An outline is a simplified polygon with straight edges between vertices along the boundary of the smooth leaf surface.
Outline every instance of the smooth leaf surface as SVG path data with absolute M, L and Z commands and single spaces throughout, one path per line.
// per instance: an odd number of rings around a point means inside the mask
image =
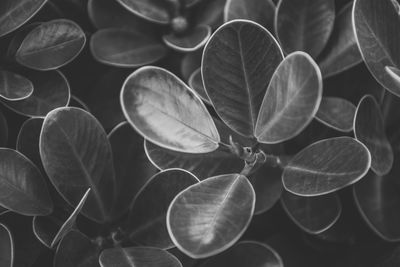
M 399 8 L 399 3 L 394 0 L 371 1 L 367 0 L 354 0 L 353 13 L 352 17 L 354 30 L 359 48 L 363 59 L 371 73 L 379 83 L 395 95 L 400 96 L 400 88 L 385 70 L 385 66 L 400 67 L 400 55 L 398 52 L 398 44 L 400 41 L 398 34 L 400 30 L 400 21 L 398 12 Z
M 13 266 L 14 250 L 13 252 L 14 247 L 13 240 L 10 230 L 4 225 L 0 223 L 0 265 L 3 267 L 11 267 Z
M 80 109 L 70 108 L 61 108 L 54 110 L 47 115 L 44 121 L 39 144 L 41 156 L 44 168 L 51 181 L 58 191 L 70 205 L 75 206 L 77 205 L 88 188 L 92 189 L 91 193 L 87 200 L 85 205 L 81 211 L 84 215 L 98 222 L 111 221 L 116 192 L 115 175 L 113 167 L 111 147 L 104 130 L 96 119 L 90 114 Z
M 205 89 L 217 113 L 226 124 L 233 130 L 247 137 L 253 137 L 257 119 L 262 101 L 273 73 L 283 58 L 282 52 L 274 37 L 263 27 L 253 22 L 244 20 L 235 20 L 224 24 L 211 37 L 204 50 L 202 64 L 202 72 Z
M 393 151 L 385 132 L 384 119 L 379 106 L 377 102 L 373 96 L 368 95 L 363 97 L 358 105 L 354 121 L 354 131 L 356 139 L 363 143 L 367 147 L 371 154 L 372 161 L 371 162 L 371 168 L 377 175 L 381 176 L 386 174 L 392 169 L 394 158 Z
M 167 70 L 156 67 L 143 67 L 133 73 L 126 79 L 121 92 L 121 104 L 125 116 L 132 126 L 143 136 L 150 141 L 162 147 L 182 152 L 195 153 L 205 153 L 217 150 L 220 137 L 213 121 L 205 106 L 197 95 L 178 78 L 173 74 Z
M 18 74 L 6 71 L 0 71 L 0 97 L 10 101 L 15 100 L 21 100 L 26 98 L 32 95 L 34 89 L 31 81 L 24 77 Z
M 201 72 L 201 68 L 199 68 L 191 74 L 188 81 L 188 85 L 197 93 L 202 100 L 209 104 L 211 104 L 211 103 L 208 96 L 206 92 L 203 84 Z
M 37 13 L 48 0 L 2 0 L 0 4 L 0 37 L 5 35 L 15 30 L 21 26 Z
M 176 196 L 169 208 L 167 216 L 167 221 L 168 231 L 174 243 L 179 249 L 192 258 L 203 258 L 215 255 L 225 250 L 234 244 L 244 232 L 248 226 L 253 214 L 255 205 L 255 194 L 253 189 L 246 177 L 238 174 L 227 174 L 209 178 L 189 187 Z
M 222 24 L 223 24 L 223 13 L 225 5 L 227 0 L 221 0 L 205 1 L 203 0 L 198 7 L 198 10 L 201 10 L 201 12 L 196 12 L 195 17 L 195 21 L 196 25 L 207 25 L 211 26 L 212 29 L 216 29 L 218 27 Z
M 8 209 L 23 215 L 31 216 L 38 215 L 47 215 L 53 211 L 53 204 L 48 191 L 46 183 L 37 167 L 28 159 L 20 153 L 14 150 L 6 148 L 0 148 L 0 205 Z
M 318 61 L 323 77 L 326 78 L 340 73 L 362 62 L 361 55 L 358 48 L 352 24 L 352 3 L 348 3 L 337 13 L 335 20 L 334 28 L 328 43 L 320 56 Z
M 16 146 L 16 149 L 27 157 L 34 163 L 35 163 L 39 168 L 42 164 L 39 151 L 39 141 L 43 120 L 42 118 L 30 118 L 23 123 L 18 134 Z
M 318 234 L 325 231 L 334 225 L 339 218 L 342 210 L 340 199 L 336 193 L 312 197 L 303 197 L 295 195 L 285 191 L 282 195 L 281 202 L 284 209 L 293 222 L 304 231 L 311 234 Z
M 163 24 L 168 24 L 170 19 L 168 1 L 152 0 L 117 0 L 119 3 L 131 12 L 136 15 L 153 22 Z
M 27 67 L 37 70 L 52 70 L 63 66 L 71 61 L 80 53 L 84 46 L 86 41 L 85 34 L 78 24 L 70 20 L 62 19 L 58 19 L 43 23 L 36 27 L 25 37 L 16 53 L 16 60 L 21 64 Z
M 108 28 L 97 31 L 91 38 L 90 45 L 91 51 L 95 59 L 100 62 L 109 65 L 119 67 L 137 67 L 150 64 L 157 61 L 166 55 L 167 51 L 164 45 L 156 39 L 150 36 L 127 29 Z
M 315 58 L 319 55 L 327 43 L 334 26 L 335 16 L 335 0 L 280 0 L 276 8 L 275 23 L 275 29 L 277 37 L 284 51 L 288 54 L 297 51 L 303 51 Z
M 275 5 L 272 0 L 255 0 L 251 1 L 245 0 L 227 0 L 224 11 L 224 22 L 226 22 L 237 19 L 244 19 L 253 21 L 258 23 L 264 27 L 271 31 L 273 30 L 275 13 Z
M 41 72 L 30 72 L 26 75 L 32 82 L 34 87 L 34 91 L 29 97 L 22 100 L 14 101 L 2 101 L 6 106 L 21 115 L 32 117 L 43 117 L 52 110 L 61 107 L 68 105 L 70 97 L 70 86 L 65 76 L 60 71 L 56 70 L 57 71 Z
M 395 67 L 385 66 L 385 70 L 386 72 L 389 76 L 393 83 L 400 88 L 400 71 L 399 69 Z
M 205 25 L 201 25 L 192 29 L 187 33 L 181 36 L 171 33 L 163 36 L 163 40 L 166 45 L 171 48 L 179 52 L 192 52 L 198 50 L 203 47 L 211 35 L 211 30 L 210 26 Z
M 7 145 L 8 137 L 8 131 L 9 133 L 8 125 L 7 121 L 4 115 L 3 116 L 3 112 L 0 111 L 0 147 L 4 147 Z
M 278 67 L 273 75 L 267 91 L 262 102 L 255 128 L 255 135 L 260 143 L 278 143 L 292 138 L 299 134 L 311 121 L 314 116 L 317 112 L 322 96 L 322 79 L 320 71 L 313 59 L 307 54 L 303 52 L 294 52 L 286 57 Z
M 333 97 L 322 97 L 320 105 L 318 111 L 315 116 L 316 119 L 327 126 L 339 131 L 345 132 L 349 132 L 353 130 L 353 123 L 356 111 L 356 107 L 349 101 L 343 98 Z
M 102 267 L 161 267 L 182 267 L 182 265 L 177 258 L 168 252 L 161 249 L 149 247 L 131 247 L 127 248 L 117 248 L 107 249 L 102 252 L 99 259 L 100 263 Z
M 257 267 L 261 266 L 270 267 L 284 267 L 283 262 L 281 258 L 277 252 L 269 246 L 262 243 L 251 241 L 241 241 L 232 247 L 228 250 L 206 261 L 201 267 L 219 267 L 223 266 L 238 267 L 246 266 L 247 267 Z
M 371 155 L 366 147 L 358 141 L 349 137 L 339 137 L 322 140 L 310 145 L 298 153 L 285 167 L 282 177 L 284 186 L 288 192 L 301 196 L 314 196 L 326 194 L 339 190 L 356 182 L 366 175 L 371 165 Z
M 63 223 L 62 219 L 58 217 L 50 215 L 51 216 L 35 216 L 32 221 L 32 224 L 33 232 L 36 238 L 44 245 L 49 248 L 52 248 L 51 244 L 60 228 Z

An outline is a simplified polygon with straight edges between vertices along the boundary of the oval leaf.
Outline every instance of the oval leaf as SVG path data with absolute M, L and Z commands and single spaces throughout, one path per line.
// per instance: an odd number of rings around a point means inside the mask
M 247 228 L 253 215 L 255 204 L 255 194 L 253 189 L 246 177 L 238 174 L 228 174 L 209 178 L 199 183 L 189 187 L 176 196 L 169 208 L 167 216 L 167 221 L 168 231 L 174 243 L 179 249 L 192 258 L 203 258 L 218 254 L 231 246 L 237 241 Z
M 0 223 L 0 265 L 3 267 L 11 267 L 13 266 L 14 258 L 14 248 L 13 239 L 10 230 L 4 225 Z
M 361 55 L 359 51 L 354 33 L 351 19 L 352 13 L 352 3 L 349 3 L 341 9 L 336 16 L 334 28 L 330 38 L 318 61 L 323 77 L 326 78 L 338 74 L 362 62 Z
M 0 37 L 5 35 L 15 30 L 21 26 L 37 13 L 44 5 L 48 0 L 2 0 L 0 6 Z
M 340 98 L 336 97 L 322 97 L 322 99 L 317 113 L 315 116 L 316 119 L 327 126 L 339 131 L 345 132 L 349 132 L 353 130 L 353 123 L 356 111 L 356 107 L 350 102 L 345 99 Z
M 340 199 L 336 193 L 321 196 L 309 197 L 303 197 L 295 195 L 285 191 L 282 195 L 281 202 L 284 209 L 293 222 L 304 231 L 311 234 L 318 234 L 325 231 L 334 225 L 339 218 L 342 210 Z
M 167 51 L 163 44 L 154 38 L 145 34 L 139 33 L 126 29 L 115 29 L 112 28 L 108 29 L 103 29 L 98 31 L 91 37 L 90 46 L 91 51 L 95 59 L 100 62 L 108 65 L 120 67 L 136 67 L 153 63 L 164 57 Z
M 42 166 L 39 150 L 39 139 L 42 126 L 44 120 L 40 118 L 30 118 L 23 123 L 21 127 L 17 138 L 16 149 L 27 157 L 35 163 L 38 167 Z
M 301 196 L 314 196 L 326 194 L 339 190 L 356 182 L 364 177 L 371 165 L 371 156 L 367 148 L 361 142 L 349 137 L 338 137 L 319 141 L 307 147 L 301 151 L 285 166 L 282 178 L 284 186 L 291 193 Z
M 31 81 L 24 77 L 15 73 L 10 72 L 6 71 L 0 71 L 0 97 L 10 101 L 21 100 L 26 98 L 33 94 L 33 85 Z
M 85 45 L 86 39 L 84 32 L 76 23 L 70 20 L 62 19 L 58 19 L 43 23 L 36 27 L 25 37 L 16 53 L 16 60 L 21 64 L 27 67 L 37 70 L 52 70 L 63 66 L 73 60 L 81 51 Z
M 107 249 L 102 252 L 99 259 L 100 263 L 102 267 L 162 267 L 182 267 L 182 265 L 177 258 L 168 252 L 161 249 L 149 247 L 132 247 L 128 248 L 119 248 Z
M 266 91 L 271 78 L 276 68 L 283 59 L 282 51 L 273 36 L 264 28 L 258 24 L 250 21 L 240 20 L 234 20 L 223 25 L 213 34 L 206 46 L 204 51 L 202 63 L 202 72 L 205 89 L 216 111 L 223 121 L 233 130 L 245 136 L 250 137 L 254 137 L 254 130 L 261 105 L 263 97 Z
M 260 143 L 270 143 L 270 144 L 282 142 L 292 138 L 299 134 L 311 121 L 317 112 L 322 96 L 322 79 L 320 71 L 313 59 L 307 54 L 303 52 L 294 52 L 286 57 L 278 67 L 273 75 L 267 91 L 262 102 L 255 129 L 255 135 Z
M 277 6 L 275 18 L 275 27 L 276 35 L 284 51 L 289 54 L 295 51 L 302 51 L 306 52 L 315 58 L 319 55 L 327 43 L 334 26 L 335 14 L 335 4 L 334 0 L 280 0 Z
M 23 215 L 31 216 L 38 215 L 47 215 L 51 213 L 53 209 L 53 204 L 48 191 L 46 183 L 37 167 L 28 159 L 17 151 L 6 148 L 0 148 L 0 199 L 0 205 L 8 209 Z
M 156 247 L 163 249 L 167 249 L 175 247 L 169 236 L 166 224 L 166 217 L 169 205 L 176 195 L 191 185 L 195 184 L 199 181 L 195 176 L 188 172 L 180 169 L 169 169 L 164 171 L 160 172 L 153 176 L 137 195 L 133 202 L 129 217 L 129 238 L 135 243 L 142 245 Z
M 203 47 L 211 35 L 211 28 L 205 25 L 201 25 L 192 29 L 187 33 L 181 36 L 173 33 L 169 34 L 163 36 L 163 40 L 166 45 L 171 48 L 179 52 L 192 52 L 198 50 Z
M 137 131 L 147 139 L 156 144 L 166 148 L 178 151 L 192 153 L 204 153 L 213 151 L 218 148 L 218 144 L 220 140 L 219 134 L 211 117 L 203 103 L 191 89 L 185 85 L 182 81 L 169 71 L 156 67 L 143 67 L 133 73 L 126 79 L 121 92 L 121 100 L 122 108 L 126 118 Z
M 391 170 L 394 159 L 393 151 L 385 132 L 384 121 L 379 106 L 374 97 L 369 95 L 363 97 L 358 105 L 354 121 L 354 131 L 356 139 L 363 143 L 367 147 L 371 154 L 372 161 L 371 164 L 371 168 L 376 174 L 381 176 L 386 174 Z
M 242 241 L 232 247 L 228 250 L 206 261 L 201 267 L 219 267 L 223 266 L 236 267 L 259 267 L 263 266 L 268 267 L 282 267 L 284 266 L 281 258 L 275 250 L 268 246 L 264 244 L 258 242 L 250 241 Z
M 157 23 L 164 24 L 169 24 L 170 20 L 168 1 L 152 0 L 117 0 L 119 3 L 134 14 L 150 21 Z
M 399 3 L 395 0 L 369 1 L 371 0 L 355 0 L 353 8 L 353 26 L 359 48 L 363 59 L 371 73 L 379 83 L 395 95 L 400 96 L 400 88 L 385 70 L 385 66 L 392 66 L 398 68 L 400 67 L 400 55 L 398 51 L 400 24 L 398 11 L 399 9 Z
M 88 198 L 87 202 L 82 211 L 84 215 L 98 222 L 104 222 L 112 219 L 111 215 L 113 211 L 115 198 L 115 176 L 113 167 L 111 147 L 104 130 L 96 119 L 90 114 L 80 109 L 74 108 L 59 108 L 49 113 L 44 120 L 39 144 L 42 161 L 47 174 L 56 188 L 69 204 L 73 206 L 77 206 L 87 189 L 91 188 L 92 192 Z
M 211 103 L 208 96 L 206 92 L 203 84 L 201 72 L 201 68 L 199 68 L 190 75 L 188 82 L 189 86 L 197 93 L 202 100 L 209 104 L 211 104 Z

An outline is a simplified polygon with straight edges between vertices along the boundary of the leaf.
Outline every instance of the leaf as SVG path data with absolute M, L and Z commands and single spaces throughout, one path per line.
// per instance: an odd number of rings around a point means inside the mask
M 36 238 L 44 245 L 49 248 L 51 248 L 51 244 L 55 236 L 63 223 L 63 220 L 57 216 L 50 215 L 48 216 L 35 216 L 33 219 L 32 223 L 33 233 L 34 233 Z
M 1 206 L 0 207 L 0 216 L 7 213 L 8 212 L 9 212 L 7 209 Z
M 120 215 L 127 211 L 133 200 L 142 188 L 157 171 L 157 169 L 148 160 L 144 148 L 144 140 L 127 122 L 123 122 L 115 127 L 109 134 L 108 137 L 112 148 L 113 154 L 114 167 L 116 174 L 116 179 L 118 183 L 117 203 L 114 210 L 116 214 Z
M 71 107 L 76 107 L 84 110 L 88 112 L 90 112 L 90 110 L 86 103 L 85 103 L 79 98 L 73 95 L 71 95 L 70 101 L 68 106 Z
M 335 16 L 335 4 L 334 0 L 280 0 L 277 6 L 275 18 L 275 29 L 276 35 L 284 51 L 288 54 L 297 51 L 304 51 L 314 58 L 316 58 L 321 52 L 327 43 L 334 26 Z
M 167 223 L 168 231 L 174 243 L 179 249 L 192 258 L 203 258 L 215 255 L 227 249 L 235 243 L 245 231 L 249 224 L 253 214 L 255 205 L 255 194 L 253 189 L 246 177 L 238 174 L 226 174 L 209 178 L 189 187 L 176 196 L 169 207 L 167 217 Z
M 224 11 L 224 22 L 226 22 L 237 19 L 244 19 L 253 21 L 258 23 L 269 30 L 273 31 L 275 12 L 275 5 L 272 0 L 257 0 L 253 1 L 243 0 L 227 0 Z
M 203 84 L 201 72 L 201 68 L 199 68 L 190 75 L 188 83 L 189 87 L 193 89 L 198 95 L 202 100 L 208 104 L 212 104 L 211 103 L 206 92 Z
M 395 67 L 385 66 L 385 70 L 389 77 L 388 79 L 391 79 L 394 84 L 400 88 L 400 71 L 399 69 Z
M 165 148 L 188 153 L 205 153 L 213 151 L 217 149 L 220 138 L 214 123 L 205 106 L 195 93 L 173 74 L 167 70 L 156 67 L 143 67 L 132 73 L 125 81 L 121 93 L 121 103 L 124 114 L 130 124 L 143 136 L 150 141 Z
M 190 30 L 188 33 L 181 36 L 173 33 L 167 34 L 163 36 L 163 40 L 166 45 L 171 48 L 179 52 L 192 52 L 198 50 L 203 47 L 211 35 L 211 28 L 206 25 L 200 25 Z
M 22 100 L 14 101 L 2 101 L 6 106 L 15 112 L 22 115 L 32 117 L 44 117 L 49 112 L 54 109 L 68 105 L 70 97 L 70 87 L 66 77 L 58 70 L 57 71 L 41 72 L 31 72 L 27 73 L 27 77 L 32 81 L 34 88 L 32 95 Z
M 294 52 L 286 57 L 277 68 L 273 75 L 267 91 L 262 102 L 255 128 L 255 136 L 259 142 L 272 144 L 282 142 L 292 138 L 299 134 L 311 121 L 317 112 L 322 96 L 322 79 L 320 71 L 313 59 L 307 54 L 303 52 Z
M 367 225 L 381 238 L 390 242 L 395 242 L 400 240 L 400 217 L 397 211 L 398 211 L 400 204 L 400 198 L 398 185 L 396 181 L 398 178 L 398 168 L 391 171 L 388 175 L 381 177 L 370 171 L 365 178 L 353 186 L 353 192 L 354 198 L 358 209 Z
M 18 136 L 17 135 L 16 149 L 30 159 L 37 166 L 41 168 L 42 164 L 39 151 L 39 139 L 42 126 L 43 122 L 43 118 L 30 118 L 23 123 L 20 129 Z
M 61 241 L 58 246 L 55 254 L 54 263 L 54 267 L 100 267 L 98 258 L 100 253 L 100 248 L 91 240 L 83 234 L 75 230 L 68 233 Z
M 195 12 L 194 16 L 195 24 L 198 25 L 209 25 L 212 29 L 216 29 L 218 27 L 222 24 L 223 24 L 223 13 L 225 5 L 227 0 L 214 0 L 210 1 L 204 0 L 196 7 L 198 11 L 199 12 Z
M 26 98 L 33 94 L 33 85 L 31 81 L 24 77 L 18 74 L 6 71 L 0 71 L 0 97 L 10 101 L 17 100 L 21 100 Z
M 241 241 L 232 247 L 228 250 L 208 260 L 201 265 L 201 267 L 219 267 L 223 266 L 238 267 L 259 267 L 263 266 L 267 267 L 284 267 L 283 262 L 281 258 L 277 252 L 269 246 L 265 244 L 259 242 L 251 241 Z
M 149 247 L 130 247 L 128 248 L 113 248 L 104 250 L 101 254 L 99 260 L 102 267 L 166 267 L 182 267 L 182 265 L 177 258 L 168 252 L 161 249 Z
M 8 137 L 8 126 L 7 121 L 1 110 L 0 112 L 0 147 L 4 147 L 7 145 Z
M 168 24 L 170 21 L 170 15 L 168 11 L 169 10 L 168 1 L 150 0 L 117 0 L 121 5 L 134 14 L 152 22 L 162 24 Z
M 180 63 L 180 73 L 183 79 L 183 80 L 187 81 L 190 77 L 191 74 L 196 70 L 200 68 L 201 64 L 202 52 L 204 51 L 200 50 L 198 50 L 191 53 L 185 53 Z
M 48 191 L 45 181 L 36 166 L 28 159 L 17 151 L 6 148 L 0 148 L 0 205 L 8 209 L 23 215 L 31 216 L 40 215 L 47 215 L 51 213 L 53 209 L 53 204 Z
M 274 71 L 284 57 L 279 46 L 273 36 L 263 27 L 253 22 L 244 20 L 235 20 L 224 24 L 213 34 L 206 46 L 204 51 L 202 65 L 202 72 L 205 89 L 217 113 L 221 118 L 231 129 L 244 136 L 249 137 L 253 136 L 257 118 L 261 106 L 262 100 Z
M 16 60 L 24 66 L 37 70 L 50 70 L 59 68 L 71 62 L 82 50 L 86 41 L 85 35 L 82 29 L 73 21 L 65 19 L 58 19 L 43 23 L 31 30 L 27 36 L 25 37 L 16 53 Z
M 156 174 L 151 178 L 135 197 L 132 207 L 129 212 L 128 233 L 130 239 L 135 243 L 146 246 L 155 247 L 163 249 L 169 249 L 175 246 L 169 236 L 166 224 L 166 217 L 169 205 L 176 195 L 191 185 L 198 183 L 199 180 L 192 174 L 181 169 L 167 169 Z
M 400 30 L 400 24 L 398 11 L 399 7 L 397 1 L 391 0 L 374 1 L 364 0 L 355 0 L 354 2 L 352 18 L 355 35 L 363 59 L 371 73 L 378 82 L 393 94 L 400 96 L 400 88 L 385 70 L 385 66 L 400 67 L 400 56 L 398 52 L 398 33 Z
M 320 105 L 317 113 L 315 116 L 316 119 L 329 127 L 342 132 L 349 132 L 353 130 L 353 122 L 355 115 L 356 107 L 349 101 L 345 99 L 336 97 L 322 97 Z
M 356 182 L 366 175 L 371 164 L 371 155 L 366 147 L 358 141 L 349 137 L 336 137 L 322 140 L 310 145 L 298 153 L 285 167 L 282 177 L 284 186 L 287 191 L 300 196 L 313 196 L 322 195 L 337 191 Z
M 286 191 L 282 194 L 281 203 L 289 218 L 300 228 L 307 233 L 315 235 L 325 231 L 334 225 L 341 215 L 342 208 L 339 196 L 335 193 L 321 196 L 309 197 L 303 197 L 295 195 Z
M 163 44 L 153 37 L 126 29 L 107 28 L 98 31 L 91 37 L 90 44 L 90 49 L 95 59 L 100 62 L 109 65 L 119 67 L 137 67 L 150 64 L 155 62 L 162 58 L 166 55 L 167 51 Z
M 15 30 L 21 26 L 37 13 L 44 5 L 48 0 L 2 0 L 0 6 L 0 37 L 5 35 Z
M 113 167 L 111 147 L 104 130 L 96 119 L 90 114 L 80 109 L 67 107 L 54 110 L 47 115 L 44 121 L 39 143 L 40 153 L 44 168 L 51 181 L 57 190 L 70 205 L 77 206 L 82 197 L 88 188 L 92 188 L 92 192 L 88 198 L 86 204 L 82 210 L 82 214 L 95 221 L 100 223 L 112 220 L 112 215 L 116 193 L 115 175 Z
M 354 123 L 354 131 L 356 139 L 363 143 L 367 147 L 371 154 L 372 161 L 371 162 L 371 168 L 377 175 L 381 176 L 386 174 L 392 169 L 394 158 L 393 151 L 385 132 L 384 119 L 379 107 L 379 105 L 371 95 L 367 95 L 361 99 L 357 108 Z
M 340 73 L 362 62 L 361 55 L 359 51 L 353 29 L 351 17 L 352 15 L 352 3 L 347 3 L 338 13 L 335 19 L 335 24 L 330 39 L 318 60 L 321 71 L 324 78 L 330 77 Z
M 13 250 L 14 248 L 13 239 L 10 230 L 4 225 L 0 223 L 0 265 L 3 267 L 11 267 L 13 266 L 14 258 L 14 254 Z

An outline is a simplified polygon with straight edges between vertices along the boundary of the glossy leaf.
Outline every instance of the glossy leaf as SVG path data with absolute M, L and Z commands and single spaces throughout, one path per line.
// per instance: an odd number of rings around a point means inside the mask
M 163 44 L 153 37 L 126 29 L 109 28 L 97 31 L 91 38 L 90 43 L 90 49 L 95 59 L 100 62 L 108 65 L 120 67 L 136 67 L 150 64 L 157 61 L 165 56 L 167 51 Z
M 95 267 L 99 266 L 99 260 L 100 248 L 91 240 L 83 234 L 75 230 L 68 233 L 61 241 L 58 246 L 55 254 L 54 263 L 54 267 Z
M 352 103 L 345 99 L 336 97 L 322 97 L 320 105 L 317 113 L 315 116 L 316 119 L 327 126 L 339 131 L 345 132 L 349 132 L 353 130 L 353 122 L 355 114 L 356 108 Z
M 192 258 L 203 258 L 215 255 L 227 249 L 236 242 L 247 228 L 253 214 L 255 205 L 255 194 L 253 189 L 246 177 L 238 174 L 226 174 L 209 178 L 189 187 L 176 196 L 169 208 L 167 216 L 167 221 L 168 231 L 174 243 L 179 249 Z
M 263 266 L 267 267 L 284 267 L 283 262 L 281 258 L 277 252 L 273 249 L 267 245 L 258 242 L 250 241 L 241 241 L 232 247 L 228 250 L 206 261 L 201 267 L 219 267 L 223 266 L 238 267 L 246 266 L 247 267 L 259 267 Z
M 14 248 L 13 239 L 10 230 L 4 225 L 0 223 L 0 265 L 3 267 L 11 267 L 13 266 L 14 258 Z
M 121 103 L 124 114 L 127 119 L 136 130 L 149 141 L 166 148 L 182 152 L 195 153 L 204 153 L 213 151 L 217 149 L 220 137 L 213 121 L 205 106 L 197 95 L 178 78 L 173 74 L 167 70 L 156 67 L 143 67 L 133 73 L 126 79 L 121 92 Z
M 66 106 L 68 105 L 70 97 L 70 88 L 65 76 L 60 71 L 52 71 L 48 72 L 30 72 L 27 76 L 32 82 L 34 86 L 34 91 L 29 97 L 22 100 L 14 101 L 2 101 L 6 106 L 19 114 L 31 117 L 44 117 L 47 113 L 56 108 Z
M 225 22 L 237 19 L 244 19 L 253 21 L 258 23 L 263 26 L 269 30 L 273 31 L 275 12 L 275 5 L 272 0 L 255 0 L 251 1 L 245 0 L 227 0 L 224 11 L 224 22 Z
M 280 0 L 276 8 L 275 23 L 275 27 L 276 35 L 284 51 L 288 54 L 297 51 L 303 51 L 315 58 L 319 55 L 327 43 L 334 26 L 335 14 L 335 4 L 334 0 L 309 0 L 305 1 L 301 0 Z
M 338 13 L 336 17 L 333 31 L 325 49 L 323 51 L 318 61 L 324 78 L 338 74 L 362 62 L 361 55 L 359 51 L 354 33 L 351 19 L 352 9 L 352 3 L 347 3 Z
M 180 169 L 169 169 L 158 173 L 151 178 L 137 195 L 133 202 L 129 217 L 129 237 L 134 242 L 146 246 L 157 247 L 163 249 L 167 249 L 175 247 L 169 236 L 166 224 L 166 217 L 169 205 L 176 195 L 191 185 L 195 184 L 199 181 L 195 176 L 188 172 Z
M 400 240 L 400 217 L 397 211 L 400 204 L 400 196 L 398 192 L 398 185 L 395 183 L 398 178 L 398 169 L 397 169 L 382 178 L 370 171 L 364 179 L 363 179 L 353 187 L 353 193 L 357 207 L 368 226 L 379 236 L 384 240 L 394 242 Z
M 24 77 L 18 74 L 6 71 L 0 71 L 0 97 L 10 101 L 17 100 L 21 100 L 26 98 L 32 95 L 34 89 L 31 81 Z
M 322 96 L 322 79 L 320 71 L 317 65 L 309 55 L 303 52 L 294 52 L 286 57 L 278 67 L 273 75 L 267 91 L 262 102 L 255 128 L 255 135 L 260 143 L 278 143 L 292 138 L 299 134 L 311 121 L 314 116 L 317 112 Z
M 198 50 L 203 47 L 211 35 L 211 27 L 204 25 L 200 25 L 190 30 L 188 33 L 181 36 L 173 33 L 168 34 L 163 36 L 163 40 L 166 45 L 171 48 L 179 52 L 192 52 Z
M 298 153 L 285 167 L 282 177 L 284 186 L 291 193 L 301 196 L 314 196 L 327 194 L 339 190 L 356 182 L 366 175 L 371 165 L 371 156 L 367 148 L 361 142 L 349 137 L 339 137 L 322 140 L 310 145 Z
M 400 24 L 398 12 L 399 8 L 398 2 L 394 0 L 371 1 L 367 0 L 355 0 L 353 8 L 353 18 L 352 16 L 354 30 L 359 48 L 363 59 L 371 73 L 380 84 L 394 94 L 400 96 L 400 88 L 385 70 L 385 66 L 400 67 L 400 55 L 398 52 L 398 33 L 400 30 Z
M 82 214 L 98 222 L 105 222 L 112 219 L 111 215 L 113 211 L 116 191 L 115 176 L 113 168 L 111 146 L 103 129 L 97 120 L 91 115 L 85 111 L 75 108 L 59 108 L 49 113 L 44 120 L 39 144 L 42 161 L 47 174 L 56 188 L 69 204 L 73 206 L 77 205 L 88 188 L 92 188 L 92 192 L 88 198 L 86 204 L 82 210 Z
M 209 104 L 211 104 L 211 103 L 208 96 L 206 92 L 203 84 L 201 72 L 201 68 L 200 68 L 193 72 L 189 78 L 188 84 L 199 96 L 202 100 Z
M 182 267 L 182 265 L 177 258 L 168 252 L 161 249 L 149 247 L 131 247 L 129 248 L 113 248 L 104 250 L 101 254 L 99 260 L 102 267 L 166 267 Z
M 119 3 L 131 12 L 136 15 L 153 22 L 163 24 L 168 24 L 170 20 L 170 15 L 168 11 L 169 6 L 168 5 L 168 1 L 150 0 L 117 0 Z
M 58 19 L 43 23 L 36 27 L 25 37 L 16 53 L 16 60 L 21 64 L 27 67 L 37 70 L 52 70 L 63 66 L 73 60 L 81 51 L 85 45 L 86 39 L 84 32 L 76 23 L 70 20 L 62 19 Z
M 2 0 L 0 4 L 0 37 L 5 35 L 15 30 L 21 26 L 37 13 L 44 5 L 48 0 Z
M 336 193 L 321 196 L 309 197 L 303 197 L 295 195 L 285 191 L 282 195 L 281 202 L 284 209 L 293 222 L 304 231 L 311 234 L 318 234 L 325 231 L 334 225 L 339 218 L 342 210 L 340 199 Z
M 27 157 L 32 161 L 33 161 L 39 168 L 42 164 L 39 151 L 39 139 L 42 126 L 44 120 L 40 118 L 30 118 L 23 123 L 21 127 L 17 138 L 16 149 Z
M 371 154 L 372 161 L 371 162 L 371 168 L 376 174 L 381 176 L 386 174 L 391 170 L 394 159 L 393 151 L 385 132 L 384 121 L 380 108 L 374 97 L 368 95 L 361 99 L 356 112 L 354 123 L 354 129 L 355 137 L 367 147 Z
M 46 183 L 37 167 L 28 159 L 17 151 L 6 148 L 0 148 L 0 199 L 0 205 L 8 209 L 23 215 L 31 216 L 38 215 L 47 215 L 53 211 L 53 204 L 48 191 Z
M 400 71 L 399 69 L 395 67 L 385 66 L 385 70 L 386 72 L 389 76 L 393 83 L 400 88 Z
M 247 137 L 252 137 L 263 98 L 270 80 L 276 68 L 283 59 L 283 55 L 278 44 L 272 35 L 263 27 L 253 22 L 244 20 L 235 20 L 224 24 L 213 34 L 206 46 L 204 51 L 202 63 L 202 72 L 205 89 L 216 111 L 223 121 L 233 130 Z
M 121 214 L 127 211 L 133 200 L 137 194 L 142 188 L 156 172 L 158 170 L 148 161 L 143 145 L 144 141 L 143 137 L 136 133 L 129 123 L 125 122 L 118 125 L 109 133 L 108 138 L 110 142 L 113 153 L 114 169 L 115 169 L 118 186 L 118 191 L 115 212 L 117 214 Z

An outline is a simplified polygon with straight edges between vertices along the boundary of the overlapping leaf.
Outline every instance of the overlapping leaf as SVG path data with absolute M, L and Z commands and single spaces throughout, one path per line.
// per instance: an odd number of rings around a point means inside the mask
M 10 72 L 6 71 L 0 71 L 0 97 L 1 97 L 7 100 L 20 100 L 24 99 L 28 97 L 32 94 L 34 89 L 31 81 L 24 77 L 15 73 Z
M 0 265 L 3 267 L 13 267 L 14 258 L 14 254 L 13 250 L 14 248 L 13 239 L 10 231 L 5 225 L 1 224 L 0 225 Z
M 162 24 L 168 24 L 170 19 L 168 1 L 150 0 L 117 0 L 120 4 L 130 11 L 136 15 L 148 20 L 154 22 Z
M 30 118 L 23 123 L 21 127 L 17 138 L 16 149 L 27 157 L 32 161 L 40 168 L 42 163 L 41 160 L 39 150 L 39 141 L 43 120 L 42 118 Z
M 345 99 L 336 97 L 322 97 L 320 105 L 318 111 L 315 116 L 316 119 L 329 127 L 339 131 L 345 132 L 349 132 L 353 130 L 353 124 L 356 108 L 352 103 Z
M 211 103 L 203 85 L 202 77 L 201 72 L 201 68 L 199 68 L 191 74 L 188 81 L 188 85 L 199 95 L 202 100 L 209 104 L 211 104 Z
M 173 33 L 169 34 L 163 36 L 163 40 L 166 45 L 171 48 L 180 52 L 192 52 L 198 50 L 203 47 L 209 38 L 211 34 L 211 28 L 205 25 L 201 25 L 192 29 L 187 33 L 183 35 L 177 35 Z

